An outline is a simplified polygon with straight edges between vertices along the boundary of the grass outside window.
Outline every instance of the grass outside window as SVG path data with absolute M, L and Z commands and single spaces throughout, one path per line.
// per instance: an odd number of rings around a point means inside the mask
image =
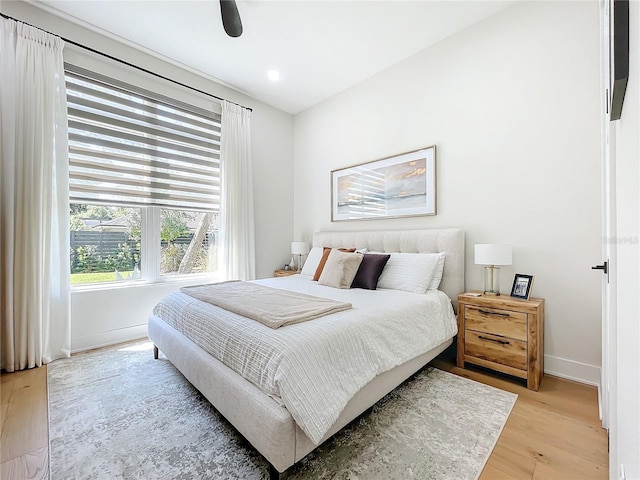
M 71 285 L 87 284 L 105 282 L 116 282 L 116 272 L 92 272 L 90 273 L 72 273 L 70 277 L 71 279 Z M 133 271 L 125 271 L 120 273 L 123 278 L 129 278 L 133 276 Z

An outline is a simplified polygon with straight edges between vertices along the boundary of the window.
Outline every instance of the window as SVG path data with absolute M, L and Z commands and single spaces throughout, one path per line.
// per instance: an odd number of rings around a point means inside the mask
M 154 280 L 168 276 L 215 271 L 215 245 L 220 205 L 220 115 L 124 83 L 74 66 L 67 65 L 66 76 L 69 129 L 69 156 L 72 284 L 135 279 Z
M 71 284 L 80 284 L 117 281 L 140 278 L 141 259 L 140 242 L 140 208 L 135 208 L 80 204 L 70 204 L 71 229 L 70 234 L 70 244 Z
M 160 209 L 161 224 L 160 239 L 161 261 L 160 268 L 162 277 L 192 273 L 201 273 L 216 271 L 215 236 L 217 229 L 217 217 L 211 212 L 192 212 L 180 210 Z

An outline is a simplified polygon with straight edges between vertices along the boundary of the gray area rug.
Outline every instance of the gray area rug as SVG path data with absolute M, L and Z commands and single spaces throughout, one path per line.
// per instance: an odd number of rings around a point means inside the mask
M 51 479 L 268 479 L 268 463 L 191 385 L 165 357 L 153 361 L 151 342 L 140 342 L 81 354 L 48 364 L 51 472 Z M 516 395 L 435 369 L 427 367 L 384 398 L 369 411 L 289 470 L 285 479 L 477 479 L 501 432 L 516 399 Z

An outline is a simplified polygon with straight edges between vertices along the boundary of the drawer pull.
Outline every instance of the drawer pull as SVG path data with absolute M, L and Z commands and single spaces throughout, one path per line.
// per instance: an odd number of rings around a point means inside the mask
M 511 316 L 507 313 L 500 313 L 482 310 L 478 310 L 481 314 L 498 316 L 507 317 Z
M 504 345 L 508 345 L 510 343 L 509 341 L 501 340 L 485 337 L 481 335 L 479 335 L 478 338 L 480 339 L 489 341 L 497 343 Z

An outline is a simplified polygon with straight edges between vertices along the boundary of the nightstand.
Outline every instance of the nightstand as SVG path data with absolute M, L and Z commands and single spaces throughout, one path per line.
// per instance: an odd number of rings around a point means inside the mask
M 538 390 L 544 370 L 544 299 L 535 298 L 524 300 L 508 296 L 487 296 L 483 294 L 477 297 L 461 293 L 458 297 L 458 320 L 457 365 L 462 368 L 466 362 L 525 379 L 529 389 Z
M 286 270 L 280 269 L 274 271 L 274 277 L 283 277 L 293 275 L 299 273 L 297 270 Z

